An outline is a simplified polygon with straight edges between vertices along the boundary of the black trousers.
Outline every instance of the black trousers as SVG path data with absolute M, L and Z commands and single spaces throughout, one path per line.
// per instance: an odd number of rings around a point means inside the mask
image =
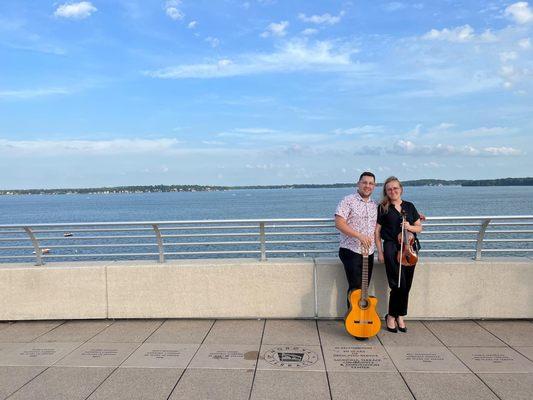
M 390 291 L 388 314 L 394 317 L 407 315 L 409 292 L 413 281 L 415 266 L 402 266 L 402 270 L 400 280 L 400 287 L 398 287 L 399 264 L 397 260 L 397 254 L 399 250 L 399 245 L 397 242 L 389 241 L 384 241 L 384 258 L 388 283 L 391 290 Z
M 345 248 L 339 248 L 339 257 L 343 263 L 349 287 L 347 295 L 352 290 L 357 289 L 361 289 L 362 283 L 362 266 L 363 260 L 362 255 Z M 373 267 L 373 262 L 374 256 L 372 253 L 368 258 L 368 283 L 370 283 Z M 349 300 L 348 302 L 348 308 L 349 306 Z

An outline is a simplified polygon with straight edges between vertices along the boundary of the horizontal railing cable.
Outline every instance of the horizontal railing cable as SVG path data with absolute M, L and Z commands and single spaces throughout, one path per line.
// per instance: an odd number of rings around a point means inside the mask
M 33 259 L 37 265 L 42 265 L 45 260 L 53 261 L 72 260 L 148 259 L 164 262 L 173 258 L 259 256 L 261 260 L 266 260 L 268 256 L 283 256 L 329 254 L 334 257 L 338 250 L 339 235 L 332 218 L 278 218 L 274 219 L 196 220 L 170 221 L 143 221 L 31 224 L 0 225 L 0 242 L 6 243 L 0 247 L 0 262 L 14 262 Z M 419 236 L 422 247 L 421 253 L 430 255 L 463 254 L 479 259 L 485 254 L 509 256 L 533 253 L 533 215 L 513 216 L 444 216 L 428 217 L 424 224 L 424 230 Z

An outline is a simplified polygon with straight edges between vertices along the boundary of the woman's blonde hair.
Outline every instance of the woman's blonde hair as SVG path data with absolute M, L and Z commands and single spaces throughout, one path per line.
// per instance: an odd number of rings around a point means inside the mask
M 387 194 L 386 187 L 388 183 L 393 182 L 397 182 L 400 187 L 402 194 L 403 192 L 403 187 L 399 179 L 394 176 L 389 176 L 391 177 L 387 178 L 383 184 L 383 196 L 380 205 L 382 211 L 385 215 L 388 211 L 389 207 L 391 203 L 389 198 Z

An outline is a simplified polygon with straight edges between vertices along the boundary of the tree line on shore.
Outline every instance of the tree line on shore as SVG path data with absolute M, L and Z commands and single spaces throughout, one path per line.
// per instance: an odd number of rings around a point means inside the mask
M 255 189 L 290 189 L 313 188 L 332 188 L 353 187 L 355 183 L 336 183 L 332 184 L 303 184 L 281 185 L 264 185 L 230 186 L 194 185 L 156 185 L 126 186 L 91 188 L 38 189 L 0 190 L 0 195 L 48 194 L 106 194 L 129 193 L 173 192 L 219 191 L 230 190 Z M 484 180 L 452 180 L 430 179 L 408 180 L 402 182 L 404 186 L 533 186 L 533 177 L 527 177 L 523 178 L 507 178 Z

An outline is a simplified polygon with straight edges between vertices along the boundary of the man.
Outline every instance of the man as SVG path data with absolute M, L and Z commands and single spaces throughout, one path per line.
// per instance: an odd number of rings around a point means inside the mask
M 362 245 L 368 250 L 368 282 L 370 282 L 372 273 L 374 253 L 375 247 L 374 238 L 377 216 L 377 203 L 371 199 L 371 195 L 375 187 L 375 175 L 370 172 L 363 172 L 361 175 L 357 184 L 357 192 L 347 196 L 338 204 L 335 214 L 335 223 L 336 227 L 340 232 L 340 241 L 339 256 L 344 266 L 345 271 L 349 286 L 348 293 L 352 290 L 361 289 L 362 277 Z

